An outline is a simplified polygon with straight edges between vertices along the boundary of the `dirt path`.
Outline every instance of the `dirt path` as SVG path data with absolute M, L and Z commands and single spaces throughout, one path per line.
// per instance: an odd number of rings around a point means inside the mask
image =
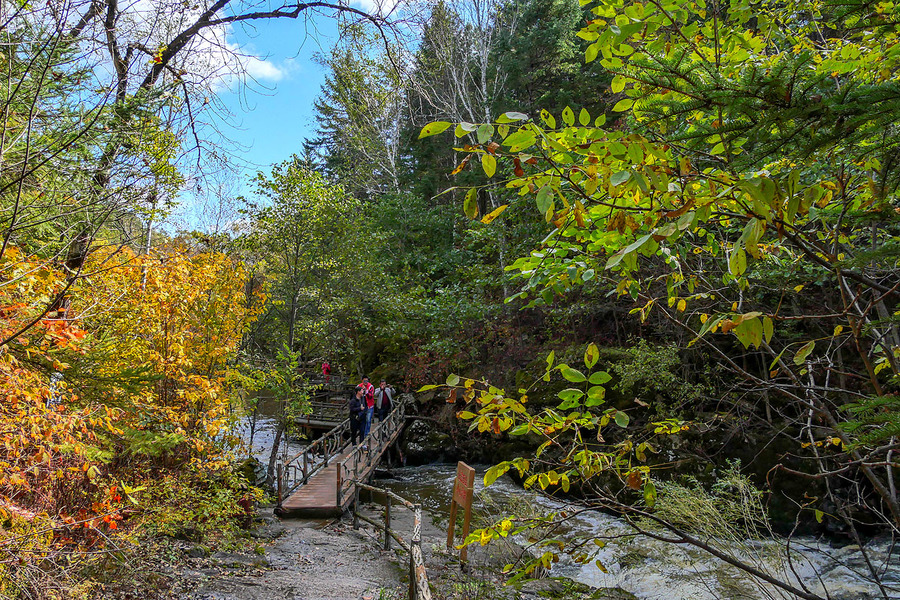
M 349 515 L 338 521 L 319 521 L 292 519 L 278 520 L 267 510 L 244 552 L 213 551 L 210 555 L 198 549 L 169 573 L 177 583 L 173 591 L 176 598 L 188 600 L 403 600 L 408 597 L 407 555 L 394 544 L 391 551 L 382 550 L 382 534 L 363 522 L 359 530 L 354 530 Z M 541 600 L 545 598 L 581 598 L 621 600 L 634 597 L 615 590 L 588 590 L 563 582 L 546 580 L 515 589 L 504 587 L 497 576 L 498 567 L 513 560 L 519 550 L 513 545 L 496 544 L 483 548 L 477 545 L 470 549 L 468 570 L 463 573 L 453 554 L 446 551 L 446 531 L 426 516 L 422 529 L 422 549 L 435 600 Z M 393 526 L 406 540 L 412 528 L 412 513 L 399 509 L 394 511 Z M 382 517 L 380 506 L 363 503 L 363 513 L 378 522 Z
M 185 593 L 183 597 L 194 600 L 376 600 L 401 597 L 397 593 L 404 588 L 394 552 L 381 552 L 369 533 L 363 530 L 355 531 L 344 522 L 289 520 L 280 521 L 266 514 L 263 526 L 253 533 L 259 540 L 255 553 L 218 552 L 189 559 L 178 575 Z

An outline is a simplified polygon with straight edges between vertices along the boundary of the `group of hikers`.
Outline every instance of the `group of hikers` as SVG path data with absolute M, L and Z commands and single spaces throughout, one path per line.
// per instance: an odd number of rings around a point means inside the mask
M 351 442 L 354 446 L 360 442 L 365 442 L 371 428 L 373 418 L 377 417 L 379 421 L 384 421 L 392 408 L 394 392 L 393 388 L 387 385 L 385 379 L 381 380 L 377 389 L 370 382 L 368 376 L 363 376 L 362 381 L 356 388 L 349 402 L 349 415 Z

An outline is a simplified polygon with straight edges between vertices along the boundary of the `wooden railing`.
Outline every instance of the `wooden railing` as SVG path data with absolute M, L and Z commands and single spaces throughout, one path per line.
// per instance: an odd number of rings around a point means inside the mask
M 312 475 L 324 468 L 350 444 L 349 435 L 350 426 L 349 419 L 345 419 L 338 425 L 298 453 L 278 464 L 278 491 L 279 501 L 291 493 L 298 487 L 307 482 Z M 348 438 L 345 440 L 345 432 Z
M 389 490 L 368 485 L 356 480 L 349 482 L 353 488 L 354 497 L 353 512 L 354 519 L 353 524 L 354 529 L 358 529 L 360 520 L 365 521 L 379 530 L 384 532 L 383 545 L 383 550 L 390 550 L 391 540 L 395 540 L 409 555 L 409 600 L 432 600 L 421 545 L 422 511 L 421 505 L 412 503 Z M 379 523 L 359 513 L 359 489 L 364 489 L 382 495 L 384 499 L 384 523 Z M 392 500 L 413 512 L 414 517 L 412 534 L 408 543 L 392 528 Z
M 405 406 L 399 402 L 388 415 L 386 419 L 373 426 L 368 436 L 361 445 L 356 446 L 339 464 L 337 471 L 336 492 L 337 506 L 344 506 L 353 492 L 353 481 L 359 480 L 361 475 L 369 472 L 373 464 L 379 461 L 388 444 L 392 441 L 395 433 L 403 426 L 405 419 Z

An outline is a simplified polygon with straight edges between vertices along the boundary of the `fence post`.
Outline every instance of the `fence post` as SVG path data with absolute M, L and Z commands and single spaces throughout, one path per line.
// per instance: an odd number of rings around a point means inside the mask
M 337 475 L 336 488 L 336 507 L 340 510 L 342 510 L 342 477 L 343 463 L 338 463 L 336 471 Z
M 410 600 L 431 600 L 431 596 L 424 564 L 424 560 L 421 548 L 421 527 L 422 513 L 421 504 L 415 504 L 414 519 L 414 525 L 412 537 L 410 544 Z
M 388 494 L 385 495 L 386 500 L 385 507 L 385 532 L 384 543 L 383 550 L 390 550 L 390 543 L 391 537 L 390 533 L 391 525 L 391 496 Z
M 353 511 L 354 515 L 353 522 L 353 528 L 358 531 L 359 528 L 359 521 L 358 514 L 360 509 L 359 506 L 359 486 L 357 485 L 358 481 L 358 469 L 359 465 L 357 460 L 354 464 L 354 480 L 353 484 L 354 488 L 354 500 Z
M 277 490 L 278 506 L 281 506 L 283 498 L 283 472 L 284 468 L 282 464 L 278 462 L 277 467 Z

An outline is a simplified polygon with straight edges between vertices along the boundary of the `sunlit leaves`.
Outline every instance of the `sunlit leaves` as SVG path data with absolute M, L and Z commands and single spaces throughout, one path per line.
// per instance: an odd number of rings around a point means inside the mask
M 497 162 L 495 157 L 492 154 L 484 153 L 481 158 L 482 166 L 485 173 L 488 177 L 493 177 L 496 171 L 497 166 Z
M 793 361 L 795 365 L 802 365 L 807 359 L 814 349 L 815 347 L 815 341 L 810 341 L 805 344 L 798 350 L 794 356 Z
M 485 224 L 489 224 L 502 214 L 508 207 L 508 205 L 503 205 L 498 207 L 486 215 L 480 221 Z
M 471 188 L 466 194 L 463 206 L 464 212 L 468 218 L 473 219 L 477 217 L 479 210 L 477 200 L 477 188 Z
M 449 128 L 453 124 L 449 122 L 438 121 L 430 123 L 423 127 L 418 137 L 420 139 L 440 134 Z

